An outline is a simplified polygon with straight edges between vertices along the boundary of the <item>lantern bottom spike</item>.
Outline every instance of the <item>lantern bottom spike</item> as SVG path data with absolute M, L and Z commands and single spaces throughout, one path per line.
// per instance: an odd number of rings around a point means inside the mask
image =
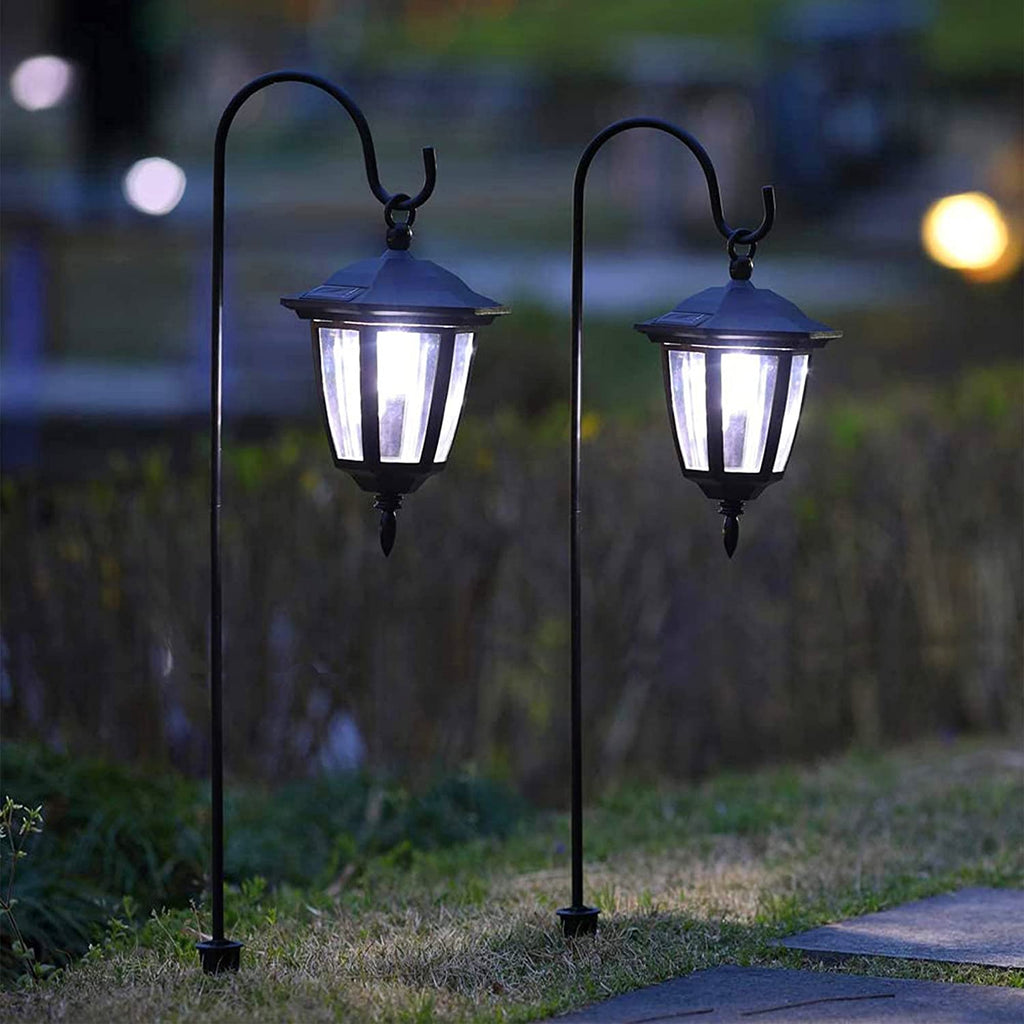
M 728 557 L 732 558 L 738 544 L 739 534 L 739 526 L 738 517 L 743 514 L 744 501 L 722 500 L 719 507 L 719 511 L 725 518 L 723 524 L 723 544 Z
M 389 556 L 394 545 L 397 532 L 397 512 L 402 503 L 402 496 L 398 494 L 376 494 L 373 507 L 381 512 L 380 523 L 380 544 L 385 557 Z

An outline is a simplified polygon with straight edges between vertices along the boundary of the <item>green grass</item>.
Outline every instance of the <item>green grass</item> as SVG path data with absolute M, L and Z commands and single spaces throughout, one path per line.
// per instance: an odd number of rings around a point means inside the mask
M 789 966 L 1024 987 L 1024 972 L 921 962 L 855 958 L 829 968 L 772 946 L 770 940 L 799 929 L 968 885 L 1024 885 L 1023 759 L 1015 744 L 963 742 L 921 747 L 882 756 L 852 755 L 807 769 L 781 769 L 717 778 L 696 787 L 635 787 L 615 792 L 587 815 L 588 893 L 603 910 L 599 936 L 566 943 L 555 926 L 554 910 L 565 901 L 567 880 L 566 829 L 563 817 L 537 817 L 509 839 L 490 838 L 428 851 L 400 845 L 352 874 L 341 864 L 335 881 L 313 891 L 248 882 L 228 896 L 229 933 L 247 944 L 238 976 L 207 978 L 199 974 L 193 944 L 208 922 L 205 911 L 175 910 L 113 925 L 104 944 L 44 985 L 0 998 L 0 1017 L 23 1020 L 118 1021 L 528 1021 L 688 972 L 725 963 Z
M 74 757 L 36 744 L 5 742 L 3 752 L 3 791 L 31 807 L 43 807 L 44 834 L 28 838 L 26 858 L 16 864 L 17 929 L 41 962 L 63 965 L 85 952 L 91 938 L 99 940 L 110 917 L 126 904 L 145 916 L 153 907 L 185 907 L 203 892 L 203 874 L 208 864 L 209 798 L 207 785 L 166 772 L 143 771 L 95 758 Z M 375 859 L 389 865 L 407 861 L 414 851 L 448 847 L 485 837 L 507 837 L 531 809 L 508 786 L 468 773 L 422 781 L 414 792 L 398 782 L 363 774 L 342 774 L 300 779 L 276 787 L 230 786 L 226 801 L 228 881 L 241 882 L 261 876 L 272 885 L 329 886 L 342 871 L 352 881 Z M 0 914 L 0 980 L 9 981 L 24 970 L 5 939 L 5 921 Z M 0 841 L 0 884 L 6 889 L 11 862 L 9 844 Z

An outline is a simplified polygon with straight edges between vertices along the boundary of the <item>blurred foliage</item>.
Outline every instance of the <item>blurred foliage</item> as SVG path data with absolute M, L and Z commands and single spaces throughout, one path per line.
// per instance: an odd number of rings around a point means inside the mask
M 34 806 L 42 805 L 47 828 L 31 845 L 16 882 L 18 928 L 40 961 L 60 965 L 81 952 L 127 895 L 143 906 L 182 905 L 199 886 L 205 848 L 200 826 L 196 783 L 172 776 L 143 774 L 93 759 L 78 759 L 7 739 L 4 744 L 3 777 L 5 791 Z M 15 967 L 8 934 L 4 933 L 2 951 L 4 972 L 9 975 Z
M 753 50 L 772 34 L 782 15 L 801 7 L 790 0 L 703 0 L 682 5 L 675 0 L 635 0 L 627 5 L 615 0 L 497 0 L 476 4 L 446 4 L 406 0 L 402 17 L 369 23 L 368 52 L 380 58 L 413 51 L 462 60 L 521 60 L 556 72 L 605 69 L 614 61 L 626 37 L 706 37 Z M 937 0 L 926 7 L 925 51 L 935 69 L 954 75 L 989 77 L 999 73 L 1021 75 L 1022 18 L 1019 4 L 1011 0 L 997 0 L 981 5 L 964 0 Z
M 111 917 L 143 920 L 154 907 L 186 907 L 191 899 L 201 899 L 209 846 L 208 790 L 196 781 L 166 772 L 142 772 L 94 758 L 77 758 L 34 744 L 5 741 L 3 765 L 4 788 L 44 810 L 46 833 L 29 837 L 13 888 L 18 929 L 36 964 L 64 964 L 98 938 Z M 509 836 L 525 813 L 525 804 L 504 785 L 466 774 L 443 777 L 415 794 L 395 782 L 348 773 L 305 779 L 273 789 L 265 787 L 232 788 L 226 800 L 227 849 L 225 862 L 228 881 L 239 883 L 258 877 L 266 884 L 319 885 L 337 892 L 378 860 L 388 864 L 405 862 L 417 851 L 429 851 L 476 839 Z M 8 980 L 22 971 L 16 936 L 5 920 L 0 940 L 0 965 Z
M 950 74 L 985 78 L 1002 73 L 1019 77 L 1022 73 L 1022 45 L 1024 41 L 1024 15 L 1015 0 L 1002 0 L 980 5 L 969 0 L 939 0 L 935 5 L 936 16 L 928 35 L 929 53 L 936 67 Z
M 399 25 L 388 25 L 388 34 L 424 50 L 470 60 L 485 55 L 491 58 L 518 59 L 556 71 L 592 70 L 607 66 L 624 34 L 717 36 L 753 41 L 780 1 L 757 4 L 733 0 L 689 4 L 684 8 L 672 0 L 642 0 L 626 5 L 608 0 L 596 0 L 583 6 L 576 0 L 523 0 L 480 4 L 471 10 L 462 5 L 421 4 L 411 0 Z M 384 24 L 377 29 L 384 35 Z
M 1019 729 L 1022 624 L 1021 537 L 1021 371 L 1017 364 L 974 371 L 943 387 L 896 388 L 874 400 L 816 396 L 813 387 L 787 478 L 748 507 L 737 558 L 724 559 L 715 509 L 679 473 L 663 412 L 653 421 L 589 414 L 585 458 L 585 715 L 590 779 L 604 783 L 630 774 L 685 777 L 779 757 L 804 757 L 856 743 L 872 745 L 942 730 Z M 566 419 L 558 407 L 527 422 L 507 410 L 463 423 L 449 469 L 406 502 L 392 559 L 381 558 L 370 501 L 330 465 L 322 436 L 288 433 L 270 444 L 228 446 L 224 529 L 227 743 L 229 769 L 246 778 L 279 781 L 359 764 L 409 780 L 474 765 L 542 800 L 562 799 L 568 651 Z M 3 486 L 4 717 L 6 734 L 44 739 L 78 753 L 115 752 L 126 760 L 202 774 L 207 758 L 207 546 L 205 457 L 198 453 L 195 472 L 173 472 L 167 452 L 155 451 L 86 485 L 41 488 L 7 479 Z
M 238 880 L 256 876 L 301 886 L 316 883 L 339 890 L 380 856 L 391 862 L 407 859 L 414 850 L 432 850 L 485 837 L 507 837 L 525 814 L 526 804 L 506 785 L 465 773 L 443 778 L 420 793 L 361 774 L 324 775 L 291 783 L 269 791 L 246 789 L 231 794 L 228 807 L 227 863 L 230 874 Z

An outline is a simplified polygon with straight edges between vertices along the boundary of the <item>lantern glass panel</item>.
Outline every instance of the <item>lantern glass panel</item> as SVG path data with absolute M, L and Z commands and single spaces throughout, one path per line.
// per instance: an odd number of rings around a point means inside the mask
M 721 397 L 724 468 L 726 472 L 756 473 L 760 471 L 767 438 L 778 363 L 778 355 L 746 352 L 728 352 L 721 355 Z
M 382 462 L 417 463 L 421 458 L 429 414 L 441 335 L 407 330 L 380 330 L 377 334 L 377 381 L 379 420 L 380 454 Z
M 444 463 L 448 458 L 454 439 L 464 401 L 474 349 L 474 333 L 456 333 L 454 341 L 454 349 L 451 373 L 448 386 L 447 397 L 437 449 L 434 459 L 434 463 Z
M 363 460 L 363 450 L 360 393 L 359 332 L 355 330 L 320 327 L 319 333 L 321 372 L 328 425 L 336 457 L 343 460 Z
M 671 399 L 675 429 L 684 464 L 687 469 L 705 471 L 709 469 L 707 434 L 706 391 L 706 366 L 705 353 L 673 349 L 668 352 Z
M 810 354 L 793 354 L 785 411 L 782 423 L 779 444 L 772 472 L 779 473 L 785 470 L 792 448 L 800 415 L 809 365 Z

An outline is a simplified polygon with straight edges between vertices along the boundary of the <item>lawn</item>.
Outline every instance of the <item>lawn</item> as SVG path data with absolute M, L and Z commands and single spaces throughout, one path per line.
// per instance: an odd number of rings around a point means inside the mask
M 228 894 L 229 934 L 247 944 L 238 976 L 203 977 L 192 947 L 208 918 L 203 908 L 143 916 L 124 913 L 82 961 L 29 989 L 0 996 L 0 1017 L 10 1020 L 123 1021 L 528 1021 L 687 972 L 721 964 L 797 966 L 809 963 L 770 944 L 772 939 L 795 930 L 967 885 L 1024 886 L 1024 758 L 1016 741 L 935 743 L 882 755 L 849 755 L 812 766 L 717 777 L 697 786 L 630 787 L 607 797 L 587 815 L 588 894 L 603 910 L 599 936 L 566 943 L 555 923 L 554 910 L 567 900 L 566 820 L 537 814 L 508 840 L 483 839 L 426 853 L 401 844 L 355 873 L 342 867 L 333 883 L 315 890 L 271 889 L 257 879 Z M 1024 972 L 859 957 L 828 969 L 1024 987 Z M 301 850 L 301 831 L 290 839 Z

